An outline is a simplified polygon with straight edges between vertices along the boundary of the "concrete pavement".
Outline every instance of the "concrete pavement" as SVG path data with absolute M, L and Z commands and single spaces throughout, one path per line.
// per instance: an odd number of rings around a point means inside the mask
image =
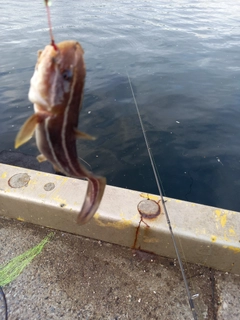
M 62 319 L 100 319 L 118 320 L 131 319 L 161 319 L 165 320 L 184 319 L 192 319 L 181 274 L 177 262 L 173 260 L 142 252 L 134 251 L 128 248 L 58 231 L 54 231 L 56 235 L 45 247 L 40 255 L 36 257 L 17 279 L 3 288 L 7 299 L 9 314 L 9 320 Z M 240 276 L 216 271 L 200 266 L 188 263 L 185 267 L 192 294 L 199 294 L 199 297 L 194 300 L 198 319 L 229 319 L 234 320 L 240 319 L 239 295 L 240 289 Z M 1 265 L 40 242 L 51 230 L 46 228 L 0 217 L 0 253 Z M 3 319 L 2 299 L 0 301 L 0 319 Z

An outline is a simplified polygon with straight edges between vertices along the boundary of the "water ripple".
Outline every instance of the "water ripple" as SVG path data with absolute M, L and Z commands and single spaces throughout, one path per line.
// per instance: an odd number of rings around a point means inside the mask
M 53 30 L 57 42 L 70 38 L 80 41 L 84 48 L 87 72 L 84 101 L 79 126 L 83 130 L 99 137 L 95 142 L 78 142 L 78 146 L 84 159 L 92 165 L 93 170 L 105 175 L 112 184 L 150 192 L 157 192 L 153 179 L 150 166 L 127 79 L 126 72 L 130 74 L 138 103 L 146 127 L 165 190 L 168 196 L 185 199 L 187 193 L 189 200 L 240 211 L 240 185 L 234 177 L 240 176 L 239 121 L 239 83 L 240 73 L 239 50 L 239 14 L 240 4 L 234 0 L 227 1 L 149 0 L 94 0 L 73 1 L 67 6 L 65 0 L 58 0 L 51 7 Z M 41 1 L 31 2 L 8 0 L 1 4 L 0 36 L 1 56 L 0 77 L 1 81 L 0 96 L 1 117 L 0 122 L 0 145 L 2 149 L 12 148 L 14 138 L 20 126 L 33 111 L 27 97 L 28 88 L 36 60 L 37 50 L 44 48 L 49 42 L 49 38 L 45 8 Z M 24 152 L 37 153 L 33 141 L 23 147 Z M 189 195 L 189 175 L 195 179 Z M 216 157 L 224 160 L 225 166 L 219 166 Z

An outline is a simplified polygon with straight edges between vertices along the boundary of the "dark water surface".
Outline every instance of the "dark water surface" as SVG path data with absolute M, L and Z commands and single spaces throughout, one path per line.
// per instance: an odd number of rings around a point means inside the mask
M 94 172 L 106 176 L 109 184 L 148 192 L 157 193 L 157 189 L 127 78 L 127 71 L 130 76 L 136 97 L 166 196 L 240 211 L 240 96 L 239 21 L 240 3 L 234 0 L 218 1 L 188 1 L 124 0 L 93 1 L 89 0 L 68 2 L 61 0 L 53 1 L 51 10 L 56 42 L 68 39 L 76 39 L 81 43 L 85 51 L 87 75 L 83 108 L 80 116 L 79 129 L 99 138 L 93 142 L 78 141 L 79 155 L 90 164 Z M 24 1 L 10 0 L 1 2 L 0 37 L 1 60 L 0 71 L 0 150 L 13 150 L 14 139 L 25 119 L 33 113 L 32 106 L 27 97 L 30 79 L 33 73 L 37 51 L 49 43 L 46 14 L 42 1 Z M 38 155 L 34 138 L 18 151 L 33 155 Z

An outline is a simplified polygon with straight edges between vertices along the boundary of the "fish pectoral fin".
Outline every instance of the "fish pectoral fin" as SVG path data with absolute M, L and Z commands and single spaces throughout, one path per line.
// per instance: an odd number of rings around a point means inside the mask
M 27 120 L 21 128 L 17 135 L 16 139 L 15 140 L 15 148 L 17 148 L 28 141 L 32 136 L 38 123 L 40 122 L 41 118 L 39 114 L 34 114 L 29 118 Z
M 38 58 L 40 58 L 41 55 L 43 50 L 38 50 L 37 53 Z
M 38 155 L 37 158 L 38 162 L 40 162 L 40 163 L 45 161 L 48 159 L 42 154 Z
M 76 138 L 83 139 L 92 140 L 96 140 L 96 138 L 92 136 L 82 132 L 76 129 L 74 129 L 75 135 Z

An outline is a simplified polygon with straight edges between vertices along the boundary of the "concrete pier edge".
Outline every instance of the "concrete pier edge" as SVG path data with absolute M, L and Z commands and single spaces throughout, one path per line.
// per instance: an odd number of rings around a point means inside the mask
M 82 226 L 76 225 L 76 219 L 84 199 L 87 186 L 86 181 L 69 178 L 8 165 L 0 163 L 0 215 L 7 217 L 67 232 L 132 248 L 144 250 L 165 257 L 176 258 L 164 211 L 159 196 L 111 186 L 107 186 L 102 202 L 96 214 L 90 222 Z M 178 246 L 184 261 L 190 262 L 223 271 L 240 274 L 240 213 L 232 211 L 169 198 L 165 198 L 167 208 Z M 139 203 L 145 199 L 144 207 L 152 204 L 160 204 L 160 215 L 147 217 L 145 215 L 141 216 L 139 212 Z

